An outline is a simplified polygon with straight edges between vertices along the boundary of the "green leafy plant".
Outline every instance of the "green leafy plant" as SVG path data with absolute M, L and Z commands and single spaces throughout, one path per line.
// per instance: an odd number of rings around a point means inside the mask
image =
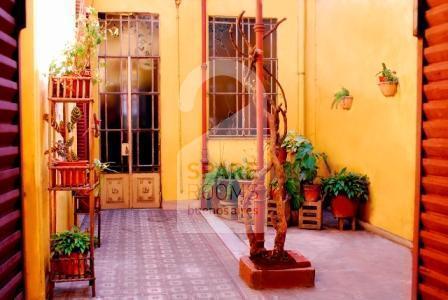
M 111 163 L 109 162 L 104 163 L 99 160 L 100 159 L 95 159 L 93 163 L 95 171 L 99 173 L 101 173 L 105 172 L 105 171 L 114 173 L 118 173 L 118 172 L 110 168 Z
M 105 38 L 105 32 L 101 27 L 98 18 L 98 13 L 93 7 L 87 7 L 86 9 L 87 15 L 79 14 L 77 21 L 77 26 L 75 34 L 76 38 L 74 42 L 68 45 L 64 51 L 64 58 L 60 63 L 52 62 L 49 71 L 50 75 L 56 76 L 73 75 L 78 75 L 80 76 L 85 75 L 90 68 L 90 61 L 91 57 L 96 55 L 98 45 L 102 43 Z M 92 76 L 96 78 L 96 73 Z
M 343 195 L 349 198 L 363 203 L 367 201 L 369 197 L 369 180 L 367 176 L 361 174 L 350 172 L 345 168 L 338 172 L 327 178 L 322 179 L 322 189 L 325 201 L 330 201 L 334 197 L 339 195 Z
M 73 253 L 85 253 L 89 250 L 90 246 L 90 238 L 88 233 L 80 231 L 78 227 L 73 227 L 70 231 L 66 231 L 52 235 L 51 240 L 51 247 L 53 255 L 60 256 L 67 256 Z
M 380 77 L 380 81 L 389 82 L 398 83 L 399 80 L 397 76 L 396 77 L 396 72 L 388 68 L 387 67 L 385 63 L 382 63 L 382 70 L 375 75 L 381 77 L 385 79 L 383 81 Z
M 205 196 L 209 197 L 212 190 L 214 186 L 218 184 L 220 180 L 229 178 L 229 172 L 227 168 L 224 164 L 225 163 L 220 163 L 219 165 L 215 167 L 212 171 L 208 172 L 205 176 L 202 188 L 202 192 L 203 192 Z
M 291 199 L 291 209 L 296 211 L 299 210 L 304 200 L 304 199 L 300 192 L 301 185 L 300 178 L 300 170 L 299 163 L 296 161 L 291 162 L 287 161 L 283 165 L 285 173 L 285 189 L 287 193 Z
M 293 153 L 296 153 L 301 146 L 305 143 L 309 142 L 306 138 L 300 135 L 299 134 L 292 130 L 293 131 L 288 131 L 288 132 L 281 146 L 287 150 L 287 152 Z
M 349 90 L 344 87 L 343 87 L 337 92 L 336 92 L 334 96 L 334 100 L 332 104 L 331 108 L 333 108 L 339 104 L 344 98 L 350 96 L 350 94 Z

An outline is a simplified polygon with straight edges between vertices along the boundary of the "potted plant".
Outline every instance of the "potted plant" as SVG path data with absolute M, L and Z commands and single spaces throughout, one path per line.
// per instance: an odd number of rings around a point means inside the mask
M 350 172 L 345 168 L 339 172 L 327 178 L 322 179 L 322 188 L 325 200 L 330 202 L 333 213 L 336 218 L 352 218 L 356 217 L 359 204 L 367 201 L 369 197 L 369 181 L 368 176 L 351 172 Z
M 87 268 L 86 258 L 86 254 L 90 247 L 90 241 L 89 234 L 81 231 L 77 227 L 73 227 L 71 231 L 66 231 L 52 235 L 51 240 L 52 260 L 53 258 L 52 267 L 55 270 L 51 270 L 59 275 L 72 276 L 84 276 Z
M 70 121 L 67 122 L 63 120 L 58 121 L 54 119 L 50 120 L 48 114 L 44 115 L 44 120 L 48 121 L 50 125 L 61 137 L 49 150 L 45 151 L 45 154 L 57 154 L 61 160 L 57 160 L 52 163 L 52 168 L 54 168 L 53 179 L 53 186 L 72 187 L 82 186 L 87 183 L 88 161 L 83 160 L 79 160 L 75 152 L 71 148 L 74 142 L 74 137 L 68 137 L 68 134 L 72 133 L 75 129 L 76 124 L 80 121 L 82 114 L 80 108 L 76 106 L 71 110 Z
M 353 100 L 353 96 L 351 96 L 349 90 L 343 87 L 339 91 L 335 93 L 334 98 L 334 100 L 331 107 L 333 108 L 335 107 L 339 107 L 339 104 L 345 110 L 350 110 L 352 105 Z
M 211 208 L 217 209 L 219 205 L 219 201 L 226 199 L 227 195 L 227 185 L 225 180 L 229 178 L 229 172 L 226 166 L 222 163 L 221 163 L 206 174 L 204 180 L 202 188 L 202 196 L 206 199 L 211 201 Z
M 396 77 L 396 72 L 391 70 L 392 69 L 387 68 L 385 63 L 382 63 L 382 70 L 375 75 L 378 76 L 378 81 L 379 79 L 378 86 L 379 86 L 382 93 L 385 97 L 391 97 L 395 95 L 397 91 L 397 87 L 399 82 L 397 75 Z
M 64 52 L 64 59 L 59 62 L 52 62 L 50 66 L 49 73 L 51 77 L 51 97 L 68 98 L 90 98 L 90 78 L 92 77 L 96 80 L 96 72 L 91 73 L 90 62 L 91 57 L 95 55 L 98 47 L 103 41 L 105 37 L 104 31 L 100 26 L 97 11 L 91 7 L 86 7 L 87 14 L 79 14 L 77 21 L 76 33 L 75 34 L 76 38 L 74 42 L 67 46 Z
M 241 195 L 245 196 L 244 195 L 249 192 L 249 188 L 253 179 L 255 175 L 255 170 L 248 161 L 244 157 L 242 165 L 237 165 L 233 164 L 231 167 L 230 176 L 232 180 L 236 181 L 236 184 L 229 185 L 229 187 L 232 187 L 232 190 L 228 192 L 228 198 L 233 194 L 233 199 L 236 194 L 236 198 Z M 237 189 L 233 189 L 234 186 Z

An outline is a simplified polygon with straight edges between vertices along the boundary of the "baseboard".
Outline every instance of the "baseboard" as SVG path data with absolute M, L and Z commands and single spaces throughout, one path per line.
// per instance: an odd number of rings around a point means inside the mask
M 389 240 L 405 247 L 412 249 L 413 245 L 412 241 L 410 241 L 406 239 L 396 235 L 378 227 L 366 222 L 360 221 L 359 220 L 359 224 L 367 231 L 371 232 Z

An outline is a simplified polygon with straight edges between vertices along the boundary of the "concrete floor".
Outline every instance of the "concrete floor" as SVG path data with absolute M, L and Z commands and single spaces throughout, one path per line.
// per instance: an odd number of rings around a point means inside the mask
M 214 216 L 203 217 L 202 214 L 191 214 L 184 211 L 149 210 L 117 210 L 103 212 L 103 236 L 102 247 L 96 251 L 97 298 L 102 299 L 320 299 L 324 300 L 351 299 L 369 300 L 410 299 L 411 265 L 411 250 L 364 231 L 350 232 L 342 232 L 332 229 L 317 231 L 300 230 L 296 228 L 289 228 L 286 244 L 287 248 L 298 250 L 310 259 L 316 269 L 316 287 L 306 289 L 252 291 L 238 277 L 238 256 L 245 254 L 247 250 L 242 224 L 235 222 L 225 222 Z M 61 284 L 56 286 L 56 299 L 89 299 L 90 291 L 85 283 L 77 284 Z M 267 245 L 271 247 L 274 234 L 273 228 L 268 228 L 266 236 Z

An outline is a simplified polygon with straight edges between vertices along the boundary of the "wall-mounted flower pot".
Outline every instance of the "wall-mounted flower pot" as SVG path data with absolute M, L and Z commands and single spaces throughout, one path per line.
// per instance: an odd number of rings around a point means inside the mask
M 88 166 L 88 161 L 80 161 L 68 162 L 64 161 L 55 163 L 54 167 L 56 171 L 53 178 L 55 179 L 54 185 L 61 187 L 79 187 L 88 184 L 87 180 L 88 178 L 87 174 Z
M 320 198 L 320 185 L 316 184 L 304 184 L 303 188 L 305 201 L 308 202 L 315 202 L 319 200 Z
M 344 195 L 341 195 L 334 197 L 331 202 L 331 206 L 333 213 L 336 218 L 352 218 L 356 216 L 357 215 L 358 205 L 358 201 L 350 199 L 346 196 Z
M 345 96 L 341 101 L 340 103 L 341 107 L 345 110 L 350 110 L 352 106 L 353 100 L 353 96 Z
M 394 97 L 397 92 L 397 88 L 398 84 L 397 82 L 387 81 L 381 81 L 381 77 L 379 82 L 378 85 L 382 93 L 385 97 Z

